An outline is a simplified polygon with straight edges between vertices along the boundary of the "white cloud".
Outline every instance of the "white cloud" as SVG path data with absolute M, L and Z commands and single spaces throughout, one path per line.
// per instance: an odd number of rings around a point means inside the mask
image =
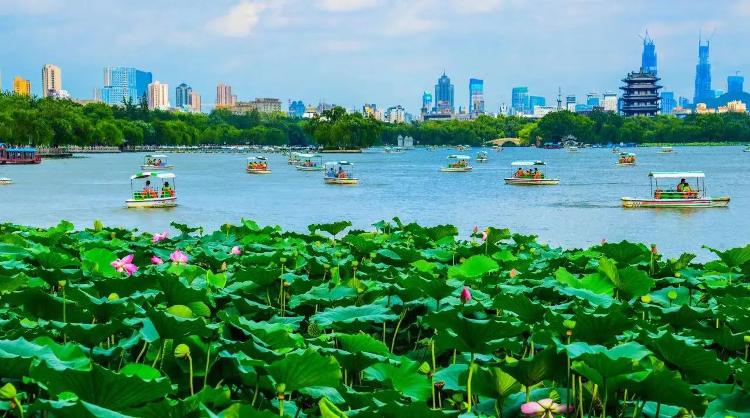
M 257 1 L 244 0 L 229 10 L 227 14 L 216 18 L 208 22 L 208 28 L 219 35 L 230 37 L 244 37 L 250 35 L 255 27 L 260 22 L 260 16 L 266 5 Z
M 412 1 L 407 5 L 399 9 L 394 10 L 386 25 L 385 34 L 392 36 L 397 36 L 424 33 L 429 32 L 438 27 L 438 22 L 435 20 L 426 16 L 435 10 L 435 3 L 429 0 L 423 0 L 419 1 Z
M 453 6 L 458 12 L 467 14 L 492 12 L 500 8 L 503 4 L 503 0 L 452 0 Z
M 318 7 L 324 10 L 334 12 L 349 12 L 363 10 L 372 8 L 378 5 L 381 2 L 378 0 L 318 0 Z

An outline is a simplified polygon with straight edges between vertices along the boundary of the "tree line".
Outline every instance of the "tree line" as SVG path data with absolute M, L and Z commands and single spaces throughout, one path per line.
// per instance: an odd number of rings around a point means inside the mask
M 556 142 L 570 135 L 585 143 L 626 143 L 750 142 L 750 115 L 743 113 L 708 114 L 692 115 L 679 119 L 673 116 L 639 117 L 628 118 L 609 112 L 593 112 L 585 115 L 563 111 L 551 113 L 538 120 L 515 116 L 480 116 L 473 120 L 425 121 L 402 124 L 387 124 L 358 113 L 347 113 L 341 106 L 328 110 L 310 119 L 292 119 L 282 113 L 267 114 L 254 111 L 236 115 L 228 109 L 217 109 L 208 114 L 149 110 L 144 102 L 128 102 L 114 107 L 101 103 L 78 104 L 70 100 L 29 97 L 0 93 L 0 142 L 23 145 L 48 146 L 78 145 L 83 146 L 242 144 L 273 145 L 317 145 L 329 149 L 363 148 L 375 145 L 396 144 L 398 136 L 411 136 L 420 145 L 481 145 L 492 139 L 516 136 L 528 145 L 538 142 Z

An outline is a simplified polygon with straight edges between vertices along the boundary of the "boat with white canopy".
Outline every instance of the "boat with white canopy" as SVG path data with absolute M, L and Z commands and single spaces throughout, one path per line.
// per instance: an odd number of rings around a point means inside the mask
M 653 172 L 649 173 L 651 188 L 651 197 L 643 198 L 621 197 L 622 206 L 626 208 L 663 208 L 724 207 L 728 206 L 730 200 L 729 196 L 711 197 L 706 194 L 705 175 L 702 171 L 684 171 L 682 172 Z M 669 186 L 663 187 L 666 182 Z
M 325 170 L 324 179 L 325 184 L 346 185 L 354 185 L 358 184 L 358 179 L 354 172 L 354 164 L 347 161 L 340 161 L 338 162 L 326 162 L 324 165 Z
M 559 184 L 560 180 L 556 178 L 548 178 L 546 174 L 546 163 L 539 160 L 533 161 L 515 161 L 511 163 L 511 167 L 512 171 L 511 176 L 504 179 L 505 184 L 514 185 L 555 185 Z
M 153 155 L 149 154 L 144 157 L 144 163 L 140 168 L 145 171 L 168 170 L 172 170 L 175 166 L 168 164 L 168 156 L 161 154 L 155 154 Z
M 126 206 L 129 208 L 157 208 L 172 207 L 176 206 L 175 174 L 167 172 L 142 172 L 131 176 L 131 198 L 126 200 Z M 152 181 L 157 184 L 152 184 Z
M 247 173 L 254 174 L 270 174 L 271 172 L 268 165 L 268 161 L 266 157 L 263 156 L 247 157 L 246 168 Z

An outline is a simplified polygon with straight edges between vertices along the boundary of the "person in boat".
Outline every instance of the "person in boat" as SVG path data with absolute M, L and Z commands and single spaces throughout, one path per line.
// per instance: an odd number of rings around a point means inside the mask
M 542 173 L 536 168 L 535 167 L 533 178 L 536 180 L 538 180 L 542 178 Z
M 326 174 L 327 177 L 336 177 L 333 167 L 330 167 Z
M 524 176 L 524 172 L 522 168 L 519 167 L 517 171 L 515 172 L 514 176 L 518 178 L 520 178 Z
M 162 162 L 161 159 L 157 159 L 156 162 L 156 166 L 162 166 Z
M 690 186 L 687 182 L 685 178 L 682 178 L 680 182 L 677 186 L 676 188 L 678 192 L 688 193 L 692 192 L 692 188 Z
M 143 191 L 142 192 L 142 196 L 145 198 L 153 198 L 157 197 L 157 195 L 156 191 L 152 188 L 150 180 L 147 180 L 144 185 Z
M 341 168 L 343 167 L 339 167 L 339 170 L 337 176 L 340 179 L 346 179 L 347 177 L 347 173 Z
M 174 195 L 174 191 L 171 187 L 168 182 L 164 182 L 164 184 L 161 191 L 161 196 L 162 198 L 167 197 L 173 197 Z

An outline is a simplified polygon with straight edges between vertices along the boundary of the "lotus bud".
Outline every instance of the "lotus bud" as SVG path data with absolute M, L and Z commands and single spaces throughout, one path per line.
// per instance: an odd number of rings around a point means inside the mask
M 471 301 L 472 300 L 472 296 L 469 288 L 468 287 L 464 287 L 460 295 L 460 299 L 463 304 L 467 303 Z
M 227 269 L 227 263 L 225 262 L 223 262 L 221 266 L 221 271 L 226 271 Z
M 567 319 L 569 320 L 563 320 L 563 326 L 567 329 L 571 330 L 575 328 L 576 325 L 576 321 Z
M 112 293 L 107 297 L 108 301 L 116 301 L 120 299 L 119 295 L 116 293 Z
M 103 225 L 101 221 L 97 219 L 97 220 L 94 221 L 93 226 L 94 230 L 97 232 L 99 232 L 103 229 Z
M 355 260 L 353 261 L 352 262 L 352 266 L 353 268 L 357 268 L 359 264 L 359 262 Z
M 680 278 L 682 276 L 680 272 L 676 272 L 675 275 L 676 278 Z
M 464 257 L 460 257 L 459 262 L 459 263 L 463 263 L 465 260 L 465 258 Z
M 743 341 L 746 343 L 744 344 L 750 344 L 750 335 L 746 335 L 743 337 Z
M 651 244 L 651 253 L 655 255 L 659 253 L 658 252 L 656 244 Z
M 668 300 L 669 299 L 672 301 L 676 300 L 678 296 L 677 292 L 674 290 L 672 290 L 667 293 Z
M 439 390 L 440 390 L 445 386 L 445 382 L 443 381 L 438 381 L 434 383 L 434 386 Z
M 0 387 L 0 399 L 8 400 L 12 400 L 16 398 L 17 394 L 17 390 L 16 390 L 15 386 L 10 383 L 6 383 L 4 386 Z
M 374 259 L 376 256 L 376 252 L 370 252 L 369 257 L 370 259 Z
M 64 288 L 66 285 L 66 280 L 60 280 L 59 282 L 58 280 L 58 284 L 60 288 Z
M 287 259 L 286 257 L 281 257 L 279 260 L 281 264 L 286 263 Z
M 190 351 L 189 347 L 185 344 L 180 344 L 175 348 L 174 352 L 174 356 L 177 358 L 183 359 L 189 357 L 190 355 Z
M 284 282 L 283 280 L 283 285 L 284 287 L 288 287 L 290 286 L 290 282 L 285 280 Z
M 428 374 L 429 373 L 431 369 L 429 363 L 425 362 L 423 362 L 420 366 L 418 371 L 424 374 Z
M 642 303 L 648 304 L 652 302 L 652 298 L 651 295 L 647 294 L 642 296 L 641 297 L 640 299 Z
M 329 270 L 330 268 L 330 264 L 326 263 L 324 264 L 323 265 L 323 266 L 325 270 Z
M 280 383 L 275 386 L 277 393 L 282 394 L 285 392 L 286 386 L 284 383 Z

